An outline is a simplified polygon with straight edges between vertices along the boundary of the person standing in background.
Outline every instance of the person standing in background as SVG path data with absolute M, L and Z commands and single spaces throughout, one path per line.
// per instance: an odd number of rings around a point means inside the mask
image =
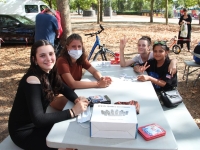
M 49 41 L 53 46 L 54 44 L 54 42 L 55 38 L 59 38 L 60 35 L 59 30 L 58 22 L 55 16 L 55 11 L 51 9 L 47 9 L 43 12 L 45 13 L 39 13 L 36 17 L 35 34 L 35 42 L 39 40 L 45 40 Z
M 178 38 L 178 44 L 180 44 L 182 50 L 183 46 L 184 42 L 185 43 L 187 44 L 187 48 L 189 52 L 190 50 L 191 34 L 191 25 L 192 19 L 190 15 L 188 14 L 187 13 L 187 9 L 185 8 L 183 8 L 183 14 L 180 18 L 179 20 L 179 24 L 180 26 L 184 23 L 188 24 L 187 25 L 188 30 L 187 37 L 182 37 L 180 36 L 181 32 L 182 31 L 179 31 Z

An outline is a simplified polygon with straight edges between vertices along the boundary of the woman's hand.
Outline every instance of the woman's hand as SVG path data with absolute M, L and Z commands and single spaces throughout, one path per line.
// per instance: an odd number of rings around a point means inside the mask
M 137 78 L 138 81 L 143 81 L 141 82 L 148 81 L 149 80 L 149 76 L 147 75 L 139 75 Z
M 170 63 L 169 68 L 168 66 L 168 71 L 171 75 L 173 78 L 173 76 L 177 71 L 176 65 Z
M 106 76 L 104 77 L 103 77 L 107 82 L 109 85 L 111 84 L 112 80 L 110 77 Z
M 86 111 L 89 103 L 88 99 L 87 99 L 84 97 L 79 97 L 74 101 L 76 101 L 74 107 L 71 109 L 74 111 L 75 115 L 76 116 L 85 111 L 85 109 Z
M 151 65 L 147 65 L 147 61 L 143 66 L 139 66 L 139 65 L 134 66 L 134 70 L 139 73 L 142 73 L 143 74 L 145 70 L 149 68 L 150 66 Z
M 103 88 L 107 87 L 111 84 L 112 80 L 111 78 L 106 76 L 107 77 L 101 77 L 101 79 L 97 82 L 99 83 L 97 83 L 99 88 Z
M 172 59 L 168 67 L 168 71 L 171 75 L 173 78 L 173 76 L 177 71 L 177 66 L 176 68 L 177 60 L 176 59 Z
M 124 38 L 120 39 L 120 51 L 122 51 L 123 52 L 127 42 L 129 39 L 125 38 L 127 37 L 125 35 Z

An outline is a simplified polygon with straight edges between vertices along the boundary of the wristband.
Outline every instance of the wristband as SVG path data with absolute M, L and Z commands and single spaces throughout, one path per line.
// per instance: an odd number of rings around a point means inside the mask
M 71 110 L 73 114 L 75 118 L 76 116 L 74 112 L 72 108 Z

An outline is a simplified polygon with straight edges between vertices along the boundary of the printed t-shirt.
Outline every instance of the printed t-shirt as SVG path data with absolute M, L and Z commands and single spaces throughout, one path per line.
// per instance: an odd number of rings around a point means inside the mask
M 74 80 L 79 81 L 81 80 L 82 76 L 82 69 L 84 69 L 88 70 L 91 66 L 91 65 L 87 59 L 85 61 L 82 65 L 78 65 L 77 63 L 72 64 L 72 66 L 70 66 L 68 62 L 65 58 L 61 57 L 59 57 L 56 63 L 58 71 L 59 74 L 61 75 L 65 73 L 70 73 L 74 79 Z
M 168 71 L 168 66 L 169 68 L 170 61 L 169 59 L 165 59 L 165 61 L 163 65 L 159 67 L 157 67 L 157 61 L 154 59 L 152 59 L 147 61 L 147 65 L 150 65 L 150 67 L 146 70 L 149 76 L 150 76 L 157 79 L 162 80 L 166 82 L 166 85 L 165 86 L 161 88 L 161 87 L 155 84 L 153 84 L 155 90 L 158 91 L 162 90 L 162 89 L 166 91 L 168 90 L 172 90 L 175 87 L 177 87 L 177 74 L 176 72 L 173 76 L 173 78 Z

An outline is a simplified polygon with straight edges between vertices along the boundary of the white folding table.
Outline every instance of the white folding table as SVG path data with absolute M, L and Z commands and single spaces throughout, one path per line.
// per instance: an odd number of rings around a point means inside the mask
M 156 94 L 152 85 L 150 81 L 144 82 L 140 82 L 136 80 L 137 75 L 131 67 L 127 67 L 123 68 L 118 65 L 112 65 L 110 66 L 107 62 L 102 65 L 101 62 L 92 62 L 92 65 L 101 72 L 103 76 L 110 76 L 113 81 L 109 87 L 105 88 L 78 89 L 74 91 L 80 96 L 84 96 L 86 97 L 94 95 L 107 95 L 111 98 L 111 103 L 118 101 L 124 101 L 137 100 L 140 105 L 140 113 L 137 117 L 139 127 L 147 124 L 156 123 L 163 127 L 166 131 L 166 135 L 162 137 L 149 141 L 145 141 L 138 133 L 137 139 L 133 140 L 129 139 L 118 139 L 96 138 L 90 138 L 90 132 L 89 123 L 78 124 L 76 118 L 56 123 L 53 127 L 46 139 L 48 147 L 59 148 L 76 148 L 80 150 L 120 150 L 118 149 L 127 150 L 177 150 L 178 148 L 177 144 L 171 129 L 166 119 Z M 83 80 L 96 80 L 87 72 L 83 75 Z M 70 108 L 74 105 L 72 103 L 68 102 L 64 109 Z

